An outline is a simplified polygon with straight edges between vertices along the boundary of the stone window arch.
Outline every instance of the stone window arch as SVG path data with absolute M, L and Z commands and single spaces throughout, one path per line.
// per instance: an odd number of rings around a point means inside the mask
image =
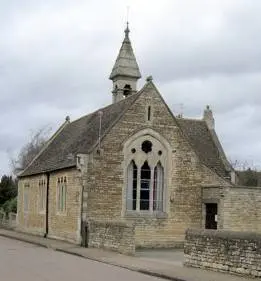
M 124 87 L 123 91 L 123 95 L 126 97 L 130 95 L 131 94 L 131 90 L 132 90 L 130 85 L 128 84 L 127 83 Z
M 150 129 L 146 129 L 127 140 L 124 146 L 124 167 L 125 173 L 123 207 L 124 211 L 141 212 L 166 212 L 167 206 L 167 196 L 169 180 L 168 179 L 168 175 L 171 168 L 170 154 L 170 147 L 166 140 L 157 133 Z

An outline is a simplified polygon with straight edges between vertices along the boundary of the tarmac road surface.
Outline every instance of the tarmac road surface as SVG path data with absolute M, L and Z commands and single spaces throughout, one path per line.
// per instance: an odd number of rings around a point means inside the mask
M 82 281 L 100 281 L 104 280 L 109 281 L 116 281 L 120 280 L 125 281 L 156 281 L 161 279 L 131 271 L 121 268 L 90 260 L 44 248 L 18 241 L 2 237 L 0 237 L 0 280 L 3 281 Z

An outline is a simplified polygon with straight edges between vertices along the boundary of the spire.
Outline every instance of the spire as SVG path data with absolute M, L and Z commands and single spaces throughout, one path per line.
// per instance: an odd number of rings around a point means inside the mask
M 124 31 L 125 35 L 118 55 L 115 63 L 112 70 L 110 77 L 113 83 L 112 96 L 113 94 L 113 102 L 119 101 L 132 94 L 137 92 L 137 82 L 141 77 L 140 71 L 132 48 L 131 43 L 129 36 L 130 31 L 129 27 L 129 23 L 127 20 L 127 25 Z
M 127 21 L 127 25 L 125 31 L 125 36 L 117 58 L 109 78 L 113 80 L 118 76 L 123 76 L 135 78 L 139 79 L 141 76 L 137 62 L 133 51 L 129 37 L 130 30 L 129 29 L 129 24 Z
M 129 36 L 130 30 L 128 21 L 125 31 L 124 29 L 125 35 L 120 50 L 113 68 L 111 73 L 109 79 L 113 81 L 113 102 L 116 102 L 122 99 L 128 95 L 132 94 L 136 92 L 137 85 L 137 81 L 141 78 L 141 74 L 134 54 Z

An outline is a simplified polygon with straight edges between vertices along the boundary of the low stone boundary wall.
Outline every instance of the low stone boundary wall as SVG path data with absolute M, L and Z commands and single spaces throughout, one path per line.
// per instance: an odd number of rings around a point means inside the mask
M 89 223 L 88 246 L 96 248 L 102 248 L 119 252 L 125 254 L 134 255 L 135 251 L 135 230 L 133 225 L 122 222 L 104 221 L 90 221 Z
M 214 271 L 219 271 L 255 277 L 261 277 L 261 234 L 244 232 L 237 232 L 217 230 L 208 230 L 188 229 L 186 233 L 184 249 L 185 257 L 185 265 L 195 267 L 216 270 Z
M 4 212 L 0 212 L 0 227 L 10 228 L 12 229 L 16 227 L 16 215 L 15 213 L 11 213 L 5 214 Z

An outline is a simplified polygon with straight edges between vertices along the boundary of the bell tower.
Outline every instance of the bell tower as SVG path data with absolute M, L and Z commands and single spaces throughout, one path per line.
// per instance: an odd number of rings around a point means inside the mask
M 109 78 L 113 82 L 112 97 L 112 102 L 115 103 L 119 101 L 132 94 L 137 92 L 137 82 L 141 77 L 140 71 L 133 51 L 129 37 L 130 30 L 129 29 L 129 25 L 127 21 L 127 25 L 125 31 L 125 36 L 123 42 Z

